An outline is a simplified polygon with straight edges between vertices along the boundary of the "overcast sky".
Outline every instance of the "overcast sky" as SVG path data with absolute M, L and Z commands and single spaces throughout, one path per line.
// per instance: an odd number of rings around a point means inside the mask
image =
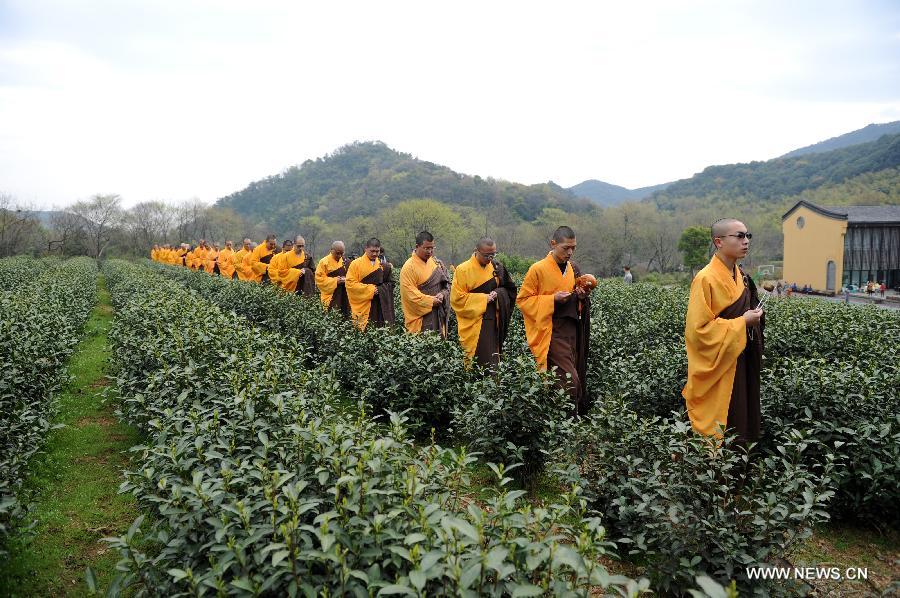
M 553 180 L 567 187 L 591 177 L 633 188 L 687 177 L 711 164 L 760 160 L 877 122 L 900 120 L 900 1 L 772 1 L 546 2 L 427 1 L 305 2 L 182 0 L 169 2 L 0 0 L 0 190 L 38 207 L 66 204 L 99 192 L 121 194 L 128 205 L 149 199 L 212 201 L 257 180 L 356 140 L 382 140 L 391 147 L 463 172 L 529 183 Z

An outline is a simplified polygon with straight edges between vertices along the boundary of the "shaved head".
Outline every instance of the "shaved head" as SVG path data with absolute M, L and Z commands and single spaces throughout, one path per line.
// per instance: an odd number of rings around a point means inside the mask
M 491 238 L 487 236 L 482 236 L 484 237 L 479 238 L 476 244 L 476 249 L 480 250 L 485 248 L 494 247 L 496 242 Z
M 742 222 L 734 218 L 723 218 L 714 222 L 711 227 L 711 235 L 712 239 L 730 234 L 736 224 L 743 225 Z
M 331 249 L 334 250 L 344 251 L 345 250 L 345 246 L 343 242 L 341 241 L 334 241 L 331 246 Z
M 575 233 L 573 229 L 567 226 L 560 226 L 554 231 L 552 239 L 557 243 L 561 243 L 569 239 L 575 239 L 576 237 Z
M 299 235 L 298 234 L 295 238 L 294 243 L 296 244 L 300 244 L 305 245 L 305 240 L 303 236 Z

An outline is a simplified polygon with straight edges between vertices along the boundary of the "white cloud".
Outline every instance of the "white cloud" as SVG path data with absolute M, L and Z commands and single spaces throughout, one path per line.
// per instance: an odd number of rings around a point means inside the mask
M 175 3 L 20 3 L 12 7 L 0 44 L 0 186 L 26 200 L 45 205 L 65 203 L 98 191 L 116 191 L 132 203 L 151 198 L 199 197 L 209 202 L 248 183 L 357 139 L 381 139 L 396 148 L 465 172 L 531 183 L 552 179 L 568 186 L 590 177 L 634 187 L 686 177 L 710 164 L 770 158 L 795 148 L 875 122 L 900 119 L 896 28 L 898 12 L 886 4 L 731 2 L 564 3 L 508 2 L 479 3 L 365 2 L 304 3 L 184 1 Z

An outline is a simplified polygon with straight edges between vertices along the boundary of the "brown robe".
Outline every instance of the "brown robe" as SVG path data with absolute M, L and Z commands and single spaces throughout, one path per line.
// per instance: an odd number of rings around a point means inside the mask
M 761 362 L 763 350 L 765 315 L 757 326 L 747 327 L 748 340 L 745 348 L 737 360 L 731 398 L 729 403 L 726 428 L 735 430 L 738 445 L 745 445 L 759 439 L 761 432 L 760 397 L 760 382 Z M 733 319 L 742 317 L 745 312 L 756 307 L 759 301 L 757 288 L 752 279 L 740 269 L 744 284 L 744 292 L 733 304 L 723 310 L 718 316 L 724 319 Z
M 503 345 L 505 341 L 517 291 L 517 287 L 506 269 L 500 262 L 493 260 L 494 276 L 483 284 L 469 292 L 488 294 L 496 290 L 497 294 L 495 300 L 487 305 L 487 309 L 482 317 L 482 322 L 475 354 L 475 359 L 478 364 L 484 367 L 494 366 L 498 364 Z
M 589 345 L 590 323 L 590 295 L 581 300 L 574 291 L 564 302 L 554 304 L 554 312 L 552 318 L 553 329 L 548 352 L 548 369 L 555 367 L 560 386 L 568 390 L 575 406 L 575 410 L 578 415 L 586 415 L 590 406 L 590 398 L 587 390 L 586 375 Z M 579 277 L 581 272 L 574 262 L 570 261 L 575 277 Z M 566 374 L 572 377 L 567 381 Z
M 269 265 L 271 261 L 279 252 L 277 251 L 270 254 L 259 259 L 259 262 Z M 270 284 L 271 282 L 268 269 L 267 267 L 262 276 L 261 281 L 262 284 Z
M 306 254 L 303 262 L 291 268 L 299 270 L 306 268 L 306 272 L 299 280 L 295 292 L 297 294 L 301 294 L 305 296 L 313 296 L 317 294 L 317 290 L 315 285 L 314 274 L 316 266 L 311 255 Z
M 339 311 L 344 318 L 349 318 L 351 313 L 349 299 L 347 293 L 345 284 L 338 282 L 337 286 L 327 309 Z M 332 278 L 345 277 L 349 265 L 349 261 L 346 257 L 342 259 L 342 266 L 333 271 L 328 272 L 327 276 Z
M 374 284 L 378 290 L 377 294 L 372 298 L 367 326 L 375 326 L 379 327 L 392 325 L 395 321 L 394 295 L 393 291 L 394 285 L 392 277 L 392 266 L 388 263 L 384 263 L 382 268 L 377 268 L 359 282 L 366 284 Z
M 443 295 L 443 302 L 433 307 L 431 312 L 422 317 L 422 331 L 434 331 L 439 333 L 442 337 L 446 338 L 449 324 L 450 306 L 450 282 L 442 263 L 436 260 L 438 265 L 426 281 L 417 287 L 424 295 Z

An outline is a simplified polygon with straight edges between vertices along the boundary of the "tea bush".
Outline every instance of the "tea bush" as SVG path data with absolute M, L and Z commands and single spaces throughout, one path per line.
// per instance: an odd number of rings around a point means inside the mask
M 468 468 L 475 458 L 464 451 L 414 444 L 401 415 L 392 414 L 387 427 L 373 421 L 366 407 L 348 409 L 335 373 L 326 366 L 307 368 L 306 346 L 284 335 L 257 329 L 169 280 L 132 265 L 111 261 L 106 267 L 117 315 L 111 337 L 123 416 L 143 429 L 148 442 L 133 449 L 137 463 L 121 490 L 133 493 L 152 518 L 136 520 L 127 534 L 111 541 L 121 552 L 120 575 L 111 593 L 159 594 L 296 595 L 584 595 L 595 585 L 629 596 L 645 590 L 648 584 L 608 575 L 597 561 L 609 545 L 599 520 L 589 517 L 577 486 L 542 510 L 522 502 L 523 491 L 510 490 L 501 465 L 496 468 L 501 477 L 496 494 L 481 505 L 465 494 Z
M 625 546 L 631 556 L 644 565 L 654 587 L 665 592 L 682 593 L 693 586 L 696 575 L 704 574 L 723 581 L 735 579 L 742 592 L 761 594 L 779 593 L 779 587 L 764 587 L 759 580 L 747 580 L 744 567 L 776 561 L 809 535 L 811 526 L 827 520 L 826 504 L 830 498 L 836 445 L 831 447 L 821 466 L 809 467 L 804 455 L 811 445 L 808 432 L 795 430 L 779 440 L 779 451 L 770 455 L 750 455 L 727 441 L 721 446 L 694 433 L 685 419 L 668 420 L 638 416 L 622 401 L 609 401 L 595 409 L 587 419 L 572 429 L 566 441 L 559 443 L 573 451 L 577 469 L 569 468 L 571 476 L 585 485 L 586 494 L 619 544 Z
M 83 326 L 95 302 L 97 270 L 95 263 L 87 258 L 77 258 L 65 262 L 37 260 L 30 258 L 9 258 L 0 261 L 0 276 L 4 284 L 0 291 L 0 420 L 0 554 L 9 531 L 26 515 L 23 497 L 18 496 L 25 473 L 24 468 L 30 458 L 39 450 L 50 427 L 54 408 L 53 396 L 67 379 L 65 363 L 81 335 Z

